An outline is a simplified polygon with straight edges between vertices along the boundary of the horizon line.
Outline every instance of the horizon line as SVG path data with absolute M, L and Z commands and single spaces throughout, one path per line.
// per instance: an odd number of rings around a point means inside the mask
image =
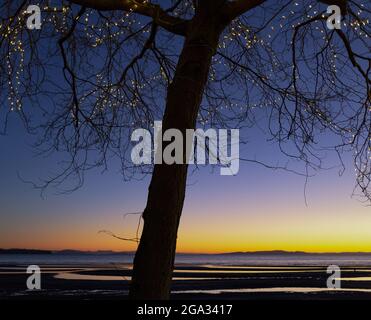
M 206 255 L 212 255 L 235 254 L 253 254 L 261 253 L 291 254 L 371 254 L 371 251 L 331 251 L 321 252 L 315 251 L 289 250 L 274 249 L 270 250 L 266 250 L 244 251 L 237 251 L 215 252 L 176 252 L 176 254 L 182 254 L 195 255 L 199 254 Z M 88 253 L 113 253 L 118 254 L 122 253 L 131 254 L 135 254 L 136 251 L 120 251 L 107 249 L 107 250 L 98 249 L 96 250 L 72 249 L 49 249 L 11 248 L 0 248 L 0 251 L 31 251 L 48 252 L 55 253 L 69 251 L 73 252 Z

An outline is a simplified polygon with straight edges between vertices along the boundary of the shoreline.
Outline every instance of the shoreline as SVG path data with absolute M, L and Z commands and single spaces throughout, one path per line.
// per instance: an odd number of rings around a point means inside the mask
M 234 266 L 192 265 L 182 264 L 175 267 L 171 299 L 178 300 L 270 300 L 274 299 L 285 300 L 296 300 L 371 299 L 371 266 L 352 267 L 343 267 L 341 277 L 347 280 L 341 282 L 342 289 L 326 289 L 326 282 L 329 275 L 326 271 L 327 267 L 313 266 L 300 266 L 296 267 L 280 266 Z M 131 265 L 127 264 L 115 265 L 110 264 L 92 265 L 76 265 L 66 264 L 58 266 L 50 265 L 41 265 L 41 291 L 31 291 L 26 289 L 26 281 L 30 275 L 26 273 L 26 265 L 0 265 L 0 300 L 25 300 L 42 299 L 75 300 L 83 299 L 96 300 L 126 299 L 130 283 Z

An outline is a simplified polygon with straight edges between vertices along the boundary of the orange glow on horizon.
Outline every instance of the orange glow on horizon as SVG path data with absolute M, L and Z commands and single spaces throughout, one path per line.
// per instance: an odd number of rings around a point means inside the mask
M 230 219 L 226 220 L 224 216 L 215 214 L 211 224 L 208 216 L 201 216 L 197 219 L 185 215 L 180 228 L 178 239 L 177 251 L 187 253 L 217 253 L 243 251 L 266 251 L 277 250 L 315 252 L 371 252 L 371 235 L 369 227 L 371 223 L 371 216 L 367 211 L 359 212 L 359 219 L 350 220 L 345 217 L 329 215 L 325 217 L 320 213 L 294 216 L 290 213 L 267 216 L 242 217 L 236 213 L 235 217 L 230 213 Z M 1 248 L 17 248 L 55 250 L 61 250 L 68 249 L 90 251 L 102 250 L 123 251 L 135 251 L 138 245 L 134 242 L 122 241 L 105 234 L 99 233 L 99 227 L 93 224 L 82 227 L 84 221 L 71 228 L 44 228 L 36 234 L 31 230 L 24 230 L 21 237 L 16 237 L 12 234 L 1 234 Z M 135 230 L 135 224 L 125 226 L 122 231 L 117 225 L 107 229 L 116 231 L 118 235 L 130 235 L 129 231 Z M 236 218 L 240 219 L 238 225 L 234 222 Z
M 192 204 L 185 208 L 181 221 L 178 238 L 177 251 L 187 253 L 211 253 L 282 250 L 289 251 L 322 252 L 371 252 L 371 215 L 370 208 L 332 199 L 314 204 L 308 207 L 301 202 L 282 203 L 278 208 L 273 201 L 246 204 L 242 198 L 240 202 L 224 202 L 224 209 L 218 202 L 209 202 L 202 204 Z M 134 238 L 138 223 L 138 216 L 128 217 L 123 221 L 113 208 L 101 215 L 89 216 L 88 212 L 67 216 L 56 214 L 34 221 L 25 217 L 21 224 L 17 221 L 10 221 L 7 228 L 0 228 L 0 247 L 53 250 L 62 250 L 66 249 L 90 251 L 102 250 L 123 251 L 135 251 L 138 243 L 122 241 L 98 231 L 104 229 L 126 238 Z

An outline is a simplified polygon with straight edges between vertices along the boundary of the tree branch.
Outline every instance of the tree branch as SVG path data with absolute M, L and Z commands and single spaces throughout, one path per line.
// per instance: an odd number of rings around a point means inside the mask
M 235 0 L 237 1 L 229 2 L 227 3 L 225 13 L 229 20 L 232 20 L 243 14 L 248 11 L 264 3 L 267 0 Z
M 254 8 L 266 2 L 266 0 L 235 0 L 237 1 L 228 2 L 226 5 L 226 11 L 225 11 L 228 18 L 228 19 L 232 20 Z M 347 12 L 347 0 L 319 0 L 317 1 L 328 5 L 338 5 L 341 9 L 342 14 L 346 14 Z
M 152 4 L 147 1 L 149 0 L 71 0 L 72 3 L 83 6 L 84 7 L 101 11 L 120 10 L 128 12 L 133 12 L 148 17 L 152 18 L 155 23 L 170 32 L 180 35 L 184 36 L 186 33 L 188 21 L 177 17 L 172 16 L 167 13 L 158 5 Z

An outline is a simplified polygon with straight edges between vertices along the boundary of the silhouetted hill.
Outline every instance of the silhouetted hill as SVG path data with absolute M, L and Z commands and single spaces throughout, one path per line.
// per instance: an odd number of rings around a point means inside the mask
M 46 250 L 28 249 L 0 249 L 0 254 L 52 254 L 52 251 Z
M 321 256 L 322 255 L 332 255 L 336 256 L 349 255 L 357 255 L 362 256 L 367 255 L 371 255 L 371 252 L 326 252 L 322 253 L 298 251 L 291 251 L 277 250 L 274 250 L 270 251 L 260 251 L 242 252 L 238 252 L 222 253 L 218 255 L 239 255 L 252 256 L 267 255 L 288 256 L 315 255 Z
M 232 256 L 236 255 L 243 256 L 252 256 L 252 257 L 268 255 L 275 256 L 292 256 L 319 255 L 317 256 L 325 255 L 342 256 L 346 255 L 359 256 L 367 256 L 371 255 L 371 252 L 337 252 L 315 253 L 300 251 L 293 251 L 275 250 L 270 251 L 256 251 L 238 252 L 218 253 L 214 254 L 196 253 L 183 253 L 179 252 L 177 255 L 207 255 L 228 256 Z M 67 254 L 72 255 L 74 254 L 79 255 L 83 254 L 90 255 L 88 254 L 111 255 L 131 255 L 135 252 L 121 251 L 116 251 L 104 250 L 92 251 L 72 250 L 68 249 L 64 250 L 49 250 L 27 249 L 0 249 L 0 254 Z
M 92 254 L 98 254 L 105 255 L 110 254 L 108 255 L 117 254 L 133 254 L 133 252 L 122 252 L 106 250 L 90 251 L 71 250 L 68 249 L 66 250 L 53 251 L 54 254 L 87 254 L 85 255 Z

